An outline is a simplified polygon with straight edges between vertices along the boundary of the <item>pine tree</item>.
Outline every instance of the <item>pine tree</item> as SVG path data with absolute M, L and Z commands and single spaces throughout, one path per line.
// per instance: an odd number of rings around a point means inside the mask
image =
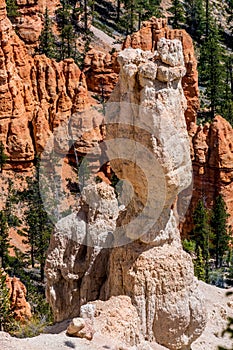
M 215 201 L 212 211 L 211 224 L 213 235 L 213 243 L 215 254 L 215 262 L 216 268 L 222 267 L 223 257 L 225 252 L 229 249 L 228 245 L 230 240 L 229 229 L 227 221 L 229 215 L 227 212 L 226 205 L 222 196 L 223 195 L 218 195 Z
M 203 0 L 185 0 L 184 5 L 185 3 L 185 14 L 187 27 L 187 31 L 189 32 L 192 37 L 199 41 L 202 37 L 205 32 L 205 12 Z
M 13 186 L 13 182 L 10 178 L 8 181 L 8 193 L 5 205 L 5 209 L 4 209 L 7 219 L 8 226 L 16 228 L 21 222 L 19 218 L 13 213 L 14 209 L 14 204 L 17 203 L 17 195 L 16 191 Z
M 161 0 L 148 0 L 145 4 L 144 6 L 145 12 L 142 18 L 143 21 L 146 20 L 150 19 L 153 16 L 157 17 L 161 17 L 162 15 L 162 10 L 160 4 L 161 6 Z M 141 2 L 143 1 L 137 0 L 139 4 Z
M 212 235 L 209 223 L 209 217 L 207 209 L 205 207 L 203 200 L 199 200 L 199 201 L 193 215 L 193 221 L 194 227 L 191 233 L 191 237 L 196 243 L 196 255 L 198 256 L 199 252 L 198 251 L 200 246 L 204 261 L 205 269 L 205 281 L 208 282 L 209 278 L 209 261 L 210 255 L 209 250 L 210 240 L 212 236 Z
M 202 251 L 201 247 L 199 246 L 198 245 L 196 259 L 194 261 L 194 273 L 196 277 L 200 280 L 205 281 L 205 264 L 203 260 Z
M 6 0 L 6 5 L 7 15 L 9 19 L 13 22 L 15 21 L 16 17 L 17 17 L 21 16 L 20 12 L 18 10 L 18 6 L 16 0 Z
M 6 155 L 4 150 L 5 150 L 3 143 L 0 140 L 0 173 L 2 173 L 4 165 L 6 164 L 8 158 L 7 155 Z
M 44 16 L 44 26 L 39 39 L 39 54 L 44 54 L 48 57 L 51 58 L 55 58 L 56 56 L 56 50 L 55 37 L 53 33 L 52 26 L 52 22 L 49 16 L 48 8 L 46 7 L 45 13 Z
M 185 14 L 184 8 L 182 2 L 179 0 L 173 0 L 172 2 L 172 6 L 168 9 L 173 15 L 170 21 L 174 29 L 181 28 L 182 24 L 184 24 L 185 20 L 184 14 Z
M 135 29 L 140 29 L 142 21 L 149 20 L 152 16 L 161 17 L 161 8 L 160 6 L 161 0 L 149 0 L 145 2 L 144 0 L 124 0 L 124 8 L 123 13 L 120 19 L 121 28 L 122 27 L 126 29 L 126 34 L 132 33 Z
M 224 102 L 225 75 L 224 62 L 224 49 L 220 43 L 220 37 L 218 29 L 215 23 L 208 24 L 208 35 L 205 40 L 202 46 L 200 51 L 199 70 L 200 75 L 199 76 L 200 84 L 205 87 L 205 96 L 208 101 L 209 99 L 209 104 L 207 107 L 209 108 L 211 117 L 213 118 L 216 112 Z
M 68 0 L 61 0 L 61 6 L 56 12 L 58 28 L 60 32 L 59 55 L 59 60 L 63 60 L 66 58 L 74 58 L 75 61 L 78 61 L 79 57 L 77 54 L 76 41 L 77 37 L 73 24 L 73 8 L 69 2 Z
M 210 21 L 212 20 L 210 14 L 210 10 L 211 12 L 212 6 L 210 9 L 210 2 L 209 0 L 205 0 L 205 21 L 206 27 L 205 31 L 205 35 L 208 39 L 209 33 Z
M 30 261 L 33 268 L 36 262 L 38 262 L 40 266 L 40 270 L 41 280 L 44 281 L 44 268 L 45 264 L 46 254 L 48 248 L 50 236 L 53 229 L 53 225 L 50 220 L 47 213 L 44 209 L 43 202 L 40 194 L 39 179 L 39 160 L 37 160 L 36 173 L 34 178 L 27 178 L 28 188 L 22 192 L 20 194 L 21 199 L 25 201 L 27 204 L 28 209 L 24 213 L 27 226 L 20 232 L 25 238 L 24 242 L 28 244 L 30 248 L 29 251 L 30 257 Z
M 8 191 L 7 189 L 8 194 L 4 208 L 0 211 L 0 256 L 1 262 L 0 267 L 1 265 L 4 269 L 8 266 L 9 260 L 9 248 L 11 247 L 10 243 L 9 234 L 9 228 L 18 226 L 20 222 L 20 220 L 14 215 L 13 210 L 13 204 L 17 202 L 16 201 L 15 191 L 13 188 L 13 184 L 12 180 L 8 180 Z
M 225 67 L 226 71 L 225 78 L 223 96 L 222 102 L 220 108 L 219 106 L 219 111 L 221 115 L 225 118 L 233 125 L 233 79 L 232 64 L 233 62 L 232 55 L 230 55 L 225 57 Z
M 13 313 L 11 309 L 10 299 L 9 290 L 7 287 L 6 282 L 6 275 L 3 270 L 4 269 L 0 268 L 0 331 L 8 331 L 10 328 L 12 324 L 13 320 Z
M 117 12 L 116 19 L 118 23 L 120 19 L 121 7 L 121 0 L 117 0 L 117 7 L 116 5 Z
M 0 213 L 0 259 L 1 259 L 0 263 L 0 267 L 6 268 L 7 264 L 8 264 L 9 256 L 10 241 L 9 236 L 9 227 L 7 222 L 7 218 L 6 214 L 4 210 L 1 210 Z

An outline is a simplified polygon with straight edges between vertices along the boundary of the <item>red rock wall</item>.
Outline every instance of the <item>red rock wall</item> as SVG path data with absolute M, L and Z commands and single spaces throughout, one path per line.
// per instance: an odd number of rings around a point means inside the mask
M 38 40 L 42 30 L 43 26 L 43 15 L 45 11 L 46 7 L 47 7 L 51 16 L 53 16 L 55 11 L 57 7 L 60 3 L 59 0 L 16 0 L 17 5 L 20 16 L 14 20 L 14 25 L 17 32 L 19 36 L 25 43 L 29 53 L 34 53 L 35 49 L 38 44 Z
M 118 82 L 119 69 L 119 65 L 117 61 L 117 53 L 112 54 L 114 55 L 104 53 L 96 50 L 92 48 L 87 54 L 85 58 L 84 65 L 84 71 L 86 78 L 88 90 L 95 92 L 99 94 L 104 98 L 109 97 L 109 96 Z
M 28 53 L 25 45 L 15 33 L 10 22 L 6 16 L 5 5 L 5 1 L 1 0 L 0 5 L 0 115 L 0 139 L 6 147 L 6 152 L 12 167 L 20 170 L 21 165 L 26 162 L 28 167 L 32 163 L 35 153 L 42 151 L 49 136 L 52 132 L 63 120 L 67 120 L 73 113 L 83 111 L 88 104 L 88 94 L 85 76 L 71 59 L 67 59 L 59 63 L 44 56 L 35 56 L 33 59 Z
M 7 276 L 6 282 L 7 288 L 8 286 L 9 291 L 11 306 L 11 307 L 14 312 L 14 318 L 18 321 L 24 322 L 32 317 L 30 304 L 26 301 L 26 295 L 27 291 L 25 286 L 24 285 L 19 279 L 15 277 L 11 277 Z
M 86 77 L 81 72 L 71 58 L 59 63 L 42 55 L 32 58 L 28 53 L 27 48 L 15 33 L 10 22 L 6 16 L 5 1 L 0 0 L 0 139 L 4 144 L 10 161 L 8 167 L 19 171 L 27 169 L 32 166 L 35 153 L 42 151 L 48 138 L 56 127 L 64 120 L 68 119 L 72 113 L 82 111 L 89 105 L 88 89 L 106 97 L 110 95 L 118 80 L 119 67 L 116 60 L 117 54 L 112 55 L 92 50 L 86 56 L 84 70 Z M 195 207 L 198 199 L 203 196 L 210 207 L 217 192 L 222 192 L 226 201 L 231 215 L 233 219 L 232 178 L 232 128 L 223 118 L 217 117 L 212 124 L 201 127 L 196 127 L 196 115 L 199 104 L 198 99 L 198 82 L 197 63 L 191 37 L 183 30 L 173 30 L 168 27 L 165 19 L 152 19 L 144 23 L 140 31 L 128 36 L 123 46 L 125 48 L 130 47 L 153 51 L 159 38 L 164 37 L 172 39 L 176 38 L 182 41 L 187 72 L 182 82 L 188 105 L 186 113 L 186 120 L 190 136 L 194 175 L 194 190 L 191 208 Z M 22 11 L 44 11 L 45 4 L 43 0 L 33 1 L 28 4 L 22 0 L 17 0 Z M 191 226 L 191 213 L 190 211 L 183 231 L 187 233 Z M 55 3 L 49 2 L 47 7 L 54 9 Z
M 191 140 L 191 156 L 192 156 L 194 180 L 192 201 L 183 226 L 183 232 L 184 236 L 192 230 L 192 213 L 196 206 L 199 199 L 203 198 L 208 208 L 211 208 L 217 195 L 222 194 L 226 203 L 230 215 L 229 224 L 233 225 L 233 129 L 229 123 L 223 118 L 220 116 L 216 116 L 211 124 L 207 124 L 204 126 L 193 125 L 193 127 L 189 132 Z

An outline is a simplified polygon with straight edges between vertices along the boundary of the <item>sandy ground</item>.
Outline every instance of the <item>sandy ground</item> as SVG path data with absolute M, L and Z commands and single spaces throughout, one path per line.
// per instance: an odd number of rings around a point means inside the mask
M 69 321 L 65 321 L 48 328 L 48 334 L 42 334 L 36 337 L 23 339 L 12 338 L 9 334 L 0 331 L 0 350 L 66 350 L 70 349 L 83 350 L 98 350 L 102 349 L 117 350 L 135 350 L 137 348 L 121 347 L 117 341 L 111 338 L 104 337 L 100 334 L 96 334 L 91 342 L 86 340 L 67 336 L 65 332 Z M 233 316 L 233 296 L 229 297 L 226 297 L 226 290 L 220 289 L 216 287 L 200 282 L 200 288 L 205 296 L 207 311 L 208 309 L 208 322 L 205 330 L 201 336 L 191 345 L 191 350 L 217 350 L 219 346 L 224 346 L 229 349 L 233 348 L 233 341 L 227 337 L 222 338 L 221 335 L 222 330 L 226 327 L 227 319 L 229 316 Z M 154 343 L 149 347 L 140 347 L 139 350 L 167 350 L 164 348 Z
M 233 348 L 233 340 L 226 336 L 222 337 L 221 334 L 226 327 L 228 317 L 233 317 L 233 295 L 226 297 L 226 290 L 211 286 L 203 282 L 199 282 L 201 291 L 202 291 L 205 297 L 208 314 L 208 320 L 207 325 L 203 333 L 192 345 L 191 350 L 217 350 L 219 346 L 223 346 L 232 350 Z M 233 288 L 229 290 L 233 291 Z

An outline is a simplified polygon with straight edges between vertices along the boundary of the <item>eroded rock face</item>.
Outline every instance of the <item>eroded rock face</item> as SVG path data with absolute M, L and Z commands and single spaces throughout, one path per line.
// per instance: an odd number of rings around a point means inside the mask
M 169 28 L 165 18 L 161 18 L 159 19 L 154 17 L 148 21 L 142 23 L 142 27 L 139 31 L 127 37 L 123 45 L 123 49 L 128 48 L 140 49 L 153 52 L 156 48 L 158 42 L 161 38 L 174 39 L 180 40 L 182 43 L 186 73 L 182 77 L 182 84 L 185 96 L 187 100 L 187 108 L 185 112 L 185 116 L 188 129 L 189 129 L 192 122 L 196 122 L 197 111 L 199 106 L 198 93 L 198 82 L 197 59 L 196 61 L 192 40 L 188 33 L 184 30 L 174 30 Z M 118 80 L 119 66 L 116 59 L 117 54 L 105 54 L 96 50 L 91 50 L 87 55 L 84 63 L 86 68 L 84 70 L 86 75 L 88 88 L 91 91 L 97 92 L 104 95 L 104 98 L 108 97 L 115 86 Z
M 84 62 L 84 71 L 86 78 L 88 89 L 91 91 L 96 92 L 102 95 L 103 99 L 106 99 L 110 95 L 118 81 L 119 70 L 119 66 L 117 60 L 117 53 L 112 54 L 108 53 L 107 54 L 97 50 L 93 49 L 87 53 Z
M 160 215 L 147 232 L 138 237 L 138 241 L 112 250 L 110 255 L 108 280 L 105 285 L 105 296 L 125 294 L 131 297 L 137 309 L 141 320 L 144 337 L 150 341 L 154 340 L 170 349 L 184 349 L 189 348 L 191 342 L 201 333 L 205 323 L 205 311 L 193 275 L 193 270 L 190 258 L 182 249 L 179 240 L 179 234 L 176 221 L 171 208 L 177 194 L 191 183 L 191 162 L 189 152 L 189 144 L 184 115 L 186 104 L 182 89 L 181 80 L 185 74 L 184 61 L 181 43 L 177 40 L 170 40 L 162 38 L 158 41 L 157 50 L 153 53 L 139 50 L 127 49 L 119 54 L 119 61 L 121 68 L 119 87 L 115 91 L 111 100 L 120 100 L 118 107 L 119 116 L 116 121 L 120 124 L 106 132 L 107 138 L 125 138 L 140 142 L 154 153 L 159 165 L 155 168 L 150 157 L 147 166 L 143 169 L 149 188 L 148 193 L 152 192 L 154 186 L 157 199 L 162 193 L 162 180 L 160 172 L 164 174 L 166 195 L 161 203 L 162 207 Z M 118 225 L 125 224 L 124 233 L 131 236 L 125 220 L 131 215 L 136 213 L 141 203 L 145 203 L 146 181 L 141 181 L 140 175 L 135 171 L 135 164 L 144 167 L 145 154 L 139 158 L 136 150 L 133 165 L 117 160 L 111 161 L 111 165 L 115 173 L 120 177 L 126 178 L 134 186 L 137 199 L 127 208 L 129 216 L 119 218 Z M 124 131 L 122 123 L 135 126 Z M 148 210 L 144 225 L 152 218 Z M 155 179 L 147 173 L 150 167 L 152 167 Z M 155 215 L 157 206 L 153 206 L 153 199 L 150 203 L 154 210 L 150 213 Z M 120 158 L 120 153 L 117 149 L 115 158 Z M 111 110 L 111 115 L 116 115 L 116 110 Z M 150 137 L 146 134 L 150 127 Z M 155 187 L 156 182 L 160 183 L 159 187 Z M 134 233 L 138 229 L 134 227 Z
M 16 29 L 19 36 L 24 42 L 30 54 L 34 54 L 36 49 L 38 45 L 38 41 L 43 27 L 43 17 L 47 6 L 50 16 L 54 16 L 56 8 L 61 4 L 58 0 L 15 0 L 18 7 L 18 11 L 20 15 L 14 20 L 14 24 Z
M 22 163 L 27 163 L 30 167 L 36 153 L 40 153 L 43 149 L 48 139 L 52 132 L 62 121 L 66 120 L 75 112 L 81 112 L 87 106 L 88 102 L 87 90 L 85 77 L 74 63 L 72 59 L 68 59 L 59 63 L 49 59 L 43 55 L 32 58 L 28 53 L 24 44 L 15 33 L 10 22 L 6 16 L 5 1 L 1 1 L 1 5 L 0 30 L 1 34 L 0 61 L 0 117 L 1 121 L 0 134 L 0 139 L 4 145 L 12 167 L 19 170 L 22 166 Z
M 177 247 L 173 244 L 166 244 L 160 247 L 156 247 L 150 248 L 146 245 L 141 243 L 134 243 L 126 247 L 116 248 L 112 253 L 110 257 L 110 267 L 108 280 L 106 284 L 106 295 L 118 295 L 125 294 L 131 297 L 133 305 L 135 305 L 141 321 L 142 332 L 146 340 L 155 341 L 171 349 L 189 349 L 190 344 L 201 334 L 204 328 L 206 315 L 204 305 L 201 301 L 202 297 L 198 290 L 197 283 L 193 277 L 193 269 L 191 259 L 180 247 Z
M 7 276 L 6 280 L 6 284 L 9 289 L 10 300 L 11 302 L 11 307 L 14 312 L 14 316 L 17 321 L 19 321 L 23 322 L 31 318 L 32 317 L 30 304 L 26 301 L 26 295 L 27 291 L 25 286 L 24 285 L 19 279 L 15 277 L 11 277 Z
M 150 341 L 155 341 L 171 349 L 189 349 L 192 342 L 202 333 L 206 320 L 205 309 L 194 277 L 191 259 L 182 249 L 176 220 L 172 208 L 178 193 L 190 185 L 192 176 L 189 143 L 184 114 L 186 107 L 181 81 L 186 71 L 184 61 L 182 46 L 180 41 L 161 38 L 154 52 L 137 49 L 127 49 L 121 52 L 118 59 L 121 68 L 119 84 L 115 90 L 106 108 L 105 129 L 105 151 L 108 156 L 112 168 L 119 178 L 123 180 L 129 195 L 122 198 L 123 209 L 118 205 L 113 190 L 108 184 L 91 184 L 83 188 L 82 199 L 83 203 L 77 212 L 59 222 L 51 240 L 47 261 L 46 272 L 48 280 L 47 295 L 57 320 L 78 316 L 83 305 L 89 301 L 98 299 L 107 300 L 112 296 L 126 295 L 130 298 L 137 311 L 140 321 L 143 338 Z M 128 192 L 128 182 L 133 190 Z
M 94 186 L 92 185 L 88 186 L 84 189 L 82 202 L 78 213 L 74 213 L 63 219 L 57 224 L 56 231 L 52 236 L 49 249 L 46 263 L 47 287 L 47 297 L 49 302 L 53 309 L 54 316 L 56 321 L 60 321 L 78 315 L 80 311 L 80 306 L 91 300 L 97 300 L 101 294 L 101 290 L 106 279 L 108 264 L 109 249 L 102 249 L 98 246 L 99 240 L 112 240 L 112 234 L 116 227 L 116 221 L 119 210 L 113 188 L 103 182 Z
M 212 207 L 216 197 L 220 192 L 223 196 L 225 201 L 230 215 L 229 220 L 229 224 L 232 225 L 233 221 L 233 200 L 232 196 L 233 186 L 233 151 L 232 147 L 233 131 L 232 127 L 225 119 L 220 116 L 216 116 L 210 124 L 208 123 L 203 126 L 199 126 L 193 125 L 189 132 L 191 141 L 191 152 L 193 165 L 194 181 L 194 185 L 195 191 L 193 191 L 192 201 L 183 227 L 183 232 L 184 236 L 191 231 L 193 223 L 191 214 L 195 208 L 199 199 L 206 198 L 206 203 L 208 207 Z
M 141 331 L 140 319 L 137 312 L 135 306 L 133 306 L 130 298 L 126 296 L 121 295 L 119 296 L 112 296 L 108 301 L 97 300 L 89 303 L 81 307 L 81 315 L 84 320 L 89 320 L 92 324 L 92 328 L 94 331 L 99 333 L 103 336 L 111 337 L 117 340 L 119 347 L 121 343 L 128 347 L 133 346 L 137 346 L 143 342 L 143 337 Z
M 141 29 L 127 38 L 122 48 L 141 48 L 142 50 L 151 51 L 155 50 L 158 42 L 162 37 L 169 39 L 179 39 L 182 43 L 184 56 L 184 60 L 186 69 L 186 73 L 183 77 L 182 84 L 185 96 L 187 100 L 187 108 L 185 112 L 185 116 L 188 129 L 190 128 L 190 123 L 195 122 L 196 120 L 197 111 L 199 106 L 198 95 L 198 80 L 197 61 L 195 57 L 193 43 L 191 38 L 188 33 L 184 30 L 170 29 L 167 24 L 167 20 L 163 18 L 158 19 L 154 17 L 151 20 L 144 22 Z

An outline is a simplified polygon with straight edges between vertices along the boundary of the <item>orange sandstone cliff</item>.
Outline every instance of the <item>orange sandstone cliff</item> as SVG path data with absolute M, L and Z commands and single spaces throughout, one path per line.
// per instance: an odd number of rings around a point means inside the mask
M 24 322 L 32 317 L 30 304 L 26 301 L 26 295 L 27 291 L 25 286 L 24 285 L 19 279 L 15 277 L 11 277 L 7 275 L 6 282 L 7 288 L 9 289 L 9 293 L 11 305 L 11 308 L 14 313 L 14 318 L 18 321 Z
M 116 53 L 108 54 L 94 50 L 89 51 L 85 59 L 83 74 L 71 58 L 58 63 L 44 56 L 29 56 L 28 47 L 15 33 L 11 23 L 6 16 L 5 1 L 0 0 L 0 112 L 0 139 L 3 143 L 9 159 L 5 168 L 20 171 L 32 169 L 35 154 L 42 152 L 48 139 L 59 124 L 69 119 L 71 115 L 77 112 L 83 121 L 83 125 L 91 125 L 81 113 L 89 106 L 88 90 L 99 93 L 103 99 L 108 97 L 118 81 L 119 69 Z M 165 19 L 153 18 L 143 24 L 141 30 L 127 37 L 123 47 L 141 48 L 145 50 L 154 51 L 158 40 L 162 37 L 170 39 L 179 38 L 182 42 L 186 73 L 182 80 L 182 84 L 187 102 L 187 108 L 185 115 L 190 139 L 194 178 L 194 188 L 191 208 L 194 208 L 198 199 L 203 195 L 210 207 L 217 192 L 223 193 L 232 221 L 233 213 L 233 207 L 231 195 L 232 186 L 232 150 L 231 146 L 232 128 L 223 118 L 218 117 L 209 125 L 201 127 L 196 126 L 196 118 L 198 107 L 198 82 L 197 63 L 191 38 L 184 30 L 173 30 L 168 27 Z M 29 35 L 27 43 L 37 41 L 37 36 L 26 30 L 24 34 L 25 23 L 44 11 L 46 4 L 53 13 L 56 6 L 55 2 L 34 1 L 18 0 L 19 9 L 22 14 L 19 33 L 22 38 Z M 191 228 L 191 209 L 183 228 L 186 234 Z M 93 136 L 96 140 L 96 134 L 90 133 L 84 143 L 91 147 Z M 82 143 L 78 146 L 82 154 L 86 153 L 87 147 Z M 41 26 L 30 24 L 30 28 L 36 29 Z M 102 136 L 98 133 L 97 138 L 100 142 Z
M 31 167 L 35 154 L 42 151 L 48 138 L 54 129 L 63 121 L 68 119 L 73 113 L 82 111 L 88 104 L 88 95 L 85 77 L 72 59 L 67 59 L 58 63 L 44 56 L 36 56 L 32 58 L 28 53 L 25 45 L 15 33 L 10 22 L 6 16 L 5 1 L 1 0 L 0 5 L 0 119 L 0 139 L 6 147 L 6 152 L 9 158 L 9 163 L 8 167 L 19 170 L 23 168 Z

